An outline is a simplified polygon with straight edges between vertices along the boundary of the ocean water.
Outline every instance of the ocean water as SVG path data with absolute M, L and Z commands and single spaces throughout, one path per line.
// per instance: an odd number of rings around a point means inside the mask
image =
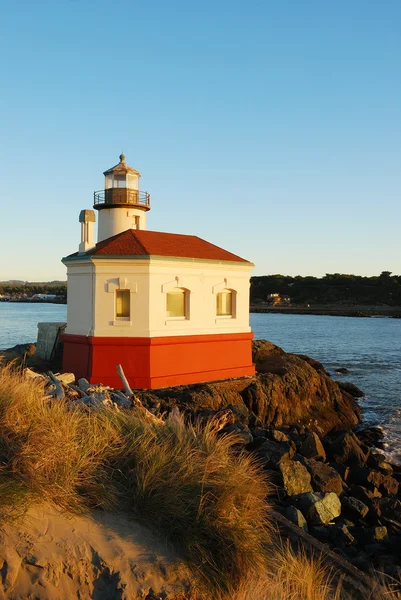
M 364 391 L 366 396 L 360 400 L 364 423 L 383 426 L 386 436 L 385 441 L 388 451 L 396 460 L 401 461 L 401 319 L 336 317 L 311 315 L 297 315 L 263 314 L 251 314 L 251 325 L 257 339 L 268 339 L 289 352 L 307 354 L 321 362 L 335 379 L 340 379 L 354 383 Z M 66 321 L 66 305 L 47 304 L 11 303 L 0 302 L 0 350 L 21 343 L 36 342 L 37 323 L 45 321 Z M 339 367 L 345 367 L 350 370 L 348 375 L 335 375 L 335 369 Z
M 397 462 L 401 462 L 401 319 L 340 317 L 334 316 L 263 314 L 251 314 L 251 325 L 257 339 L 267 339 L 289 352 L 306 354 L 322 363 L 334 379 L 353 382 L 367 395 L 359 400 L 363 413 L 363 421 L 369 425 L 381 425 L 386 435 L 385 440 L 386 450 Z M 337 375 L 334 370 L 340 367 L 346 367 L 350 372 L 345 375 Z

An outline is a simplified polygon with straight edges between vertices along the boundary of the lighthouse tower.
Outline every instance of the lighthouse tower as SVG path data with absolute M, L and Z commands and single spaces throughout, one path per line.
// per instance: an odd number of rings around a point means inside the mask
M 139 191 L 139 183 L 140 173 L 126 164 L 125 155 L 121 154 L 119 163 L 104 172 L 105 180 L 104 190 L 94 193 L 94 208 L 99 211 L 98 228 L 98 243 L 128 229 L 146 229 L 146 213 L 150 208 L 150 197 L 148 193 Z
M 150 231 L 146 229 L 146 214 L 150 207 L 150 194 L 139 190 L 140 173 L 126 164 L 122 153 L 118 164 L 104 172 L 105 180 L 104 190 L 94 192 L 94 208 L 98 213 L 98 235 L 96 245 L 94 241 L 95 211 L 86 209 L 80 212 L 81 240 L 77 251 L 63 259 L 68 278 L 67 327 L 64 337 L 63 371 L 73 371 L 78 378 L 85 377 L 92 383 L 100 382 L 115 387 L 121 386 L 116 367 L 121 364 L 132 388 L 156 388 L 254 375 L 251 342 L 253 336 L 249 324 L 249 288 L 252 263 L 196 236 Z

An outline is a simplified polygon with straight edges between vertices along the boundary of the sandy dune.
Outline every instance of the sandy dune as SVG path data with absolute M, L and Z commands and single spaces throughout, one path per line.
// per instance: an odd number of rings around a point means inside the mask
M 0 531 L 0 600 L 62 600 L 66 599 L 123 600 L 145 599 L 150 592 L 149 598 L 183 599 L 189 587 L 190 575 L 186 567 L 172 551 L 145 528 L 122 514 L 106 514 L 97 510 L 89 517 L 73 517 L 58 513 L 53 507 L 35 507 L 16 525 L 4 525 Z

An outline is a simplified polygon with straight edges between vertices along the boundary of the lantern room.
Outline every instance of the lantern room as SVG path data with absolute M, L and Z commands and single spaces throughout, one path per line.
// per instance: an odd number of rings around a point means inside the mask
M 104 172 L 105 179 L 104 190 L 94 192 L 94 208 L 99 210 L 105 206 L 113 205 L 116 206 L 121 205 L 140 206 L 145 210 L 150 210 L 150 198 L 148 192 L 139 192 L 139 179 L 142 174 L 125 163 L 125 155 L 121 153 L 119 163 L 113 167 Z
M 94 209 L 99 211 L 98 234 L 98 242 L 129 229 L 146 229 L 146 213 L 150 208 L 150 195 L 146 192 L 139 190 L 139 183 L 140 173 L 125 162 L 125 155 L 121 154 L 119 163 L 104 172 L 104 190 L 94 191 Z

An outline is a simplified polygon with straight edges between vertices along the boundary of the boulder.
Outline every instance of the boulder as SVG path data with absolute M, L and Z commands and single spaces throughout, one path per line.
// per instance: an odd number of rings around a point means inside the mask
M 361 442 L 366 444 L 369 446 L 376 446 L 377 443 L 382 441 L 384 437 L 384 433 L 382 427 L 371 427 L 365 428 L 360 430 L 356 432 L 356 435 Z
M 217 411 L 230 406 L 237 410 L 246 409 L 248 416 L 248 426 L 269 426 L 275 429 L 287 428 L 295 425 L 299 427 L 304 426 L 311 428 L 321 436 L 334 429 L 339 430 L 357 425 L 360 418 L 360 409 L 355 399 L 349 396 L 345 397 L 335 382 L 323 372 L 319 372 L 305 360 L 295 355 L 289 354 L 268 342 L 259 339 L 254 345 L 255 360 L 265 358 L 263 373 L 257 373 L 254 377 L 172 387 L 153 390 L 135 390 L 136 395 L 143 405 L 147 406 L 147 397 L 158 398 L 161 412 L 169 413 L 176 405 L 182 414 L 189 415 L 194 419 L 208 411 Z
M 373 469 L 380 470 L 387 473 L 393 473 L 393 467 L 387 462 L 384 454 L 378 453 L 371 453 L 368 458 L 367 462 L 367 466 Z
M 307 461 L 306 466 L 312 478 L 312 484 L 315 491 L 319 491 L 325 493 L 334 492 L 339 496 L 343 491 L 343 485 L 341 477 L 337 471 L 328 465 L 316 460 L 311 459 Z
M 354 543 L 355 539 L 349 530 L 346 524 L 337 524 L 330 528 L 330 537 L 334 543 L 338 543 L 343 546 L 350 545 Z
M 289 436 L 283 432 L 279 430 L 275 429 L 269 429 L 267 432 L 267 438 L 273 441 L 282 442 L 289 442 L 290 440 Z
M 335 372 L 338 374 L 348 374 L 350 372 L 348 368 L 344 367 L 339 367 L 335 369 Z
M 300 497 L 300 507 L 307 520 L 308 523 L 312 525 L 326 525 L 341 514 L 341 503 L 337 495 L 333 492 L 324 495 L 311 493 L 303 494 Z
M 252 360 L 256 365 L 261 362 L 265 359 L 271 356 L 279 356 L 285 354 L 285 351 L 278 346 L 267 340 L 254 340 L 252 343 Z
M 33 357 L 36 349 L 36 344 L 32 343 L 28 343 L 26 344 L 18 344 L 13 347 L 0 351 L 0 359 L 7 363 L 11 361 L 15 361 L 19 364 L 23 362 L 27 359 Z
M 329 541 L 330 537 L 330 529 L 324 526 L 312 526 L 308 528 L 308 530 L 309 534 L 316 538 L 318 540 L 322 543 L 326 543 Z
M 387 527 L 383 526 L 378 526 L 367 529 L 367 532 L 370 539 L 371 540 L 380 542 L 387 538 L 388 533 L 387 531 Z
M 367 467 L 360 467 L 356 466 L 351 468 L 349 476 L 349 482 L 356 484 L 362 484 L 371 489 L 378 489 L 382 494 L 391 495 L 397 495 L 399 486 L 398 482 L 395 478 L 388 474 L 383 473 Z
M 308 532 L 308 528 L 307 523 L 301 511 L 296 508 L 293 506 L 288 506 L 285 511 L 285 514 L 286 518 L 301 528 L 305 530 L 304 531 Z
M 235 444 L 247 445 L 253 443 L 253 437 L 248 427 L 241 423 L 234 423 L 224 427 L 224 428 L 219 431 L 219 435 L 230 434 L 234 434 L 237 439 Z
M 314 431 L 307 429 L 300 444 L 298 449 L 299 453 L 307 458 L 319 459 L 325 461 L 326 459 L 326 454 L 322 443 L 318 435 Z
M 273 469 L 278 469 L 279 465 L 283 460 L 287 460 L 291 459 L 294 454 L 294 450 L 289 443 L 285 442 L 280 443 L 269 440 L 265 440 L 263 444 L 259 447 L 257 452 L 259 457 L 263 463 L 267 468 Z
M 279 465 L 279 467 L 283 480 L 283 486 L 288 496 L 293 496 L 308 492 L 312 492 L 311 477 L 307 469 L 299 461 L 282 460 Z
M 361 501 L 370 508 L 372 498 L 381 496 L 381 494 L 376 490 L 371 491 L 364 487 L 360 485 L 351 485 L 348 491 L 349 495 Z
M 352 496 L 347 498 L 346 496 L 341 499 L 341 503 L 344 513 L 352 518 L 357 520 L 362 519 L 367 515 L 369 511 L 369 507 L 360 500 Z
M 339 434 L 333 441 L 327 441 L 325 446 L 327 454 L 330 458 L 336 462 L 341 463 L 361 465 L 365 465 L 368 457 L 368 453 L 365 453 L 361 446 L 361 443 L 355 434 L 346 431 Z
M 349 467 L 341 463 L 334 462 L 330 462 L 329 465 L 337 471 L 343 481 L 347 481 L 349 473 Z
M 371 503 L 371 510 L 376 518 L 385 517 L 396 521 L 401 523 L 401 503 L 399 499 L 393 498 L 372 498 Z
M 337 381 L 338 384 L 341 390 L 342 390 L 349 394 L 355 398 L 359 398 L 365 396 L 364 392 L 361 390 L 355 385 L 351 383 L 347 382 Z

